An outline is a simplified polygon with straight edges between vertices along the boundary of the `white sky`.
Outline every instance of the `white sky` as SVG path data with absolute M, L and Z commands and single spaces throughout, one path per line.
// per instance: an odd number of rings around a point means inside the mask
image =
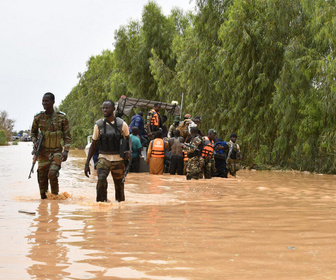
M 145 0 L 46 0 L 0 0 L 0 111 L 5 110 L 8 114 L 8 118 L 16 120 L 14 129 L 18 131 L 30 128 L 34 115 L 43 109 L 41 103 L 43 94 L 49 91 L 55 94 L 56 100 L 55 104 L 58 105 L 78 82 L 77 73 L 86 71 L 86 63 L 91 56 L 100 54 L 104 49 L 113 49 L 114 33 L 121 25 L 126 25 L 132 20 L 140 20 L 144 6 L 149 2 Z M 173 7 L 178 7 L 186 11 L 194 9 L 195 1 L 185 0 L 156 0 L 165 15 L 168 15 Z

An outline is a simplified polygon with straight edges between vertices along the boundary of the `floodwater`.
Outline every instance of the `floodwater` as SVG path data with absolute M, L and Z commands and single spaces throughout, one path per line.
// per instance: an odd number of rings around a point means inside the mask
M 0 279 L 145 279 L 166 280 L 223 279 L 336 279 L 336 211 L 335 176 L 293 172 L 264 172 L 241 170 L 236 178 L 186 181 L 183 176 L 137 174 L 129 173 L 125 187 L 126 202 L 114 202 L 113 179 L 109 178 L 111 203 L 95 203 L 95 177 L 86 178 L 83 173 L 85 155 L 82 150 L 71 150 L 68 161 L 63 164 L 60 177 L 60 190 L 63 194 L 57 199 L 40 200 L 36 176 L 36 168 L 31 180 L 27 179 L 31 164 L 31 154 L 32 144 L 20 142 L 17 146 L 0 147 L 0 183 L 1 189 L 0 230 Z M 27 214 L 18 211 L 32 212 Z

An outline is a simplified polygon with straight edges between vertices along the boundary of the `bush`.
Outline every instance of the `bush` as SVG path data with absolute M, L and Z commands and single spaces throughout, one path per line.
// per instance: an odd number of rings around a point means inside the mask
M 0 145 L 7 145 L 7 136 L 4 130 L 0 130 Z

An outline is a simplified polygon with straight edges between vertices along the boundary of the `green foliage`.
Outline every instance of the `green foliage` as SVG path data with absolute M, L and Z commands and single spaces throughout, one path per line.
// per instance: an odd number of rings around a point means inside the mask
M 79 83 L 75 86 L 67 97 L 63 101 L 60 106 L 60 110 L 67 113 L 71 130 L 73 141 L 73 147 L 84 147 L 86 144 L 86 137 L 92 133 L 95 121 L 101 118 L 101 105 L 104 100 L 108 99 L 117 100 L 120 96 L 118 93 L 118 97 L 112 92 L 112 88 L 117 88 L 111 82 L 116 78 L 117 74 L 115 70 L 113 53 L 109 51 L 104 51 L 101 55 L 91 57 L 87 64 L 88 69 L 84 73 L 79 75 Z
M 12 142 L 12 145 L 18 145 L 19 144 L 19 140 L 16 140 Z
M 7 143 L 7 137 L 6 133 L 2 128 L 0 131 L 0 145 L 7 145 L 8 141 Z
M 89 58 L 87 71 L 79 75 L 79 82 L 59 107 L 68 114 L 75 146 L 82 147 L 86 144 L 86 135 L 91 134 L 94 122 L 101 117 L 100 106 L 104 99 L 118 100 L 121 95 L 169 102 L 180 99 L 184 94 L 183 113 L 202 116 L 201 130 L 205 132 L 210 128 L 216 128 L 219 137 L 227 140 L 231 132 L 236 132 L 244 155 L 244 164 L 270 168 L 271 166 L 336 174 L 336 64 L 335 59 L 336 28 L 336 1 L 284 0 L 197 0 L 194 14 L 174 9 L 169 16 L 165 16 L 157 4 L 150 2 L 144 7 L 141 22 L 132 21 L 115 32 L 114 51 L 105 51 L 100 55 Z
M 15 121 L 9 118 L 8 117 L 8 113 L 5 111 L 0 111 L 0 130 L 3 130 L 6 136 L 5 139 L 6 144 L 11 138 L 12 133 Z M 0 143 L 1 145 L 1 141 Z

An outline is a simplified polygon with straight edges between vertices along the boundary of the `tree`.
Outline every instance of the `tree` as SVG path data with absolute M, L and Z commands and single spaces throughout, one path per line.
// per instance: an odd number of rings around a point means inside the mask
M 164 16 L 156 3 L 150 2 L 144 7 L 141 20 L 132 22 L 119 28 L 115 34 L 115 49 L 90 58 L 87 71 L 79 75 L 80 80 L 63 102 L 61 108 L 68 113 L 74 140 L 74 146 L 85 146 L 86 135 L 91 134 L 93 122 L 101 115 L 100 106 L 103 99 L 108 98 L 116 101 L 123 94 L 133 97 L 165 101 L 179 100 L 184 93 L 183 113 L 202 115 L 202 124 L 200 128 L 203 132 L 210 128 L 215 128 L 219 136 L 227 140 L 231 132 L 237 132 L 244 157 L 244 164 L 268 165 L 336 174 L 336 71 L 336 31 L 335 27 L 336 9 L 335 1 L 315 0 L 196 0 L 195 13 L 185 13 L 175 8 L 169 16 Z
M 112 87 L 117 88 L 112 83 L 114 76 L 118 74 L 115 70 L 114 54 L 110 51 L 106 50 L 100 55 L 92 56 L 87 63 L 87 70 L 83 73 L 79 75 L 79 82 L 72 90 L 62 102 L 59 109 L 68 114 L 69 123 L 73 140 L 72 147 L 85 147 L 86 143 L 86 137 L 92 133 L 94 122 L 101 117 L 101 105 L 104 100 L 110 99 L 114 100 L 119 99 L 118 92 L 112 94 Z
M 2 128 L 0 131 L 0 145 L 6 145 L 7 143 L 7 136 L 4 130 Z
M 121 75 L 121 80 L 125 83 L 129 96 L 155 100 L 161 94 L 165 102 L 168 92 L 162 93 L 158 93 L 158 85 L 152 74 L 150 67 L 150 61 L 153 53 L 169 67 L 174 68 L 176 61 L 171 55 L 171 46 L 174 35 L 177 32 L 173 21 L 163 15 L 160 7 L 155 3 L 150 1 L 144 8 L 141 22 L 137 22 L 133 21 L 117 30 L 115 34 L 115 51 L 116 66 Z
M 274 138 L 277 132 L 277 124 L 274 118 L 275 110 L 272 106 L 276 83 L 284 63 L 285 48 L 291 37 L 292 30 L 295 29 L 295 21 L 299 11 L 299 1 L 282 1 L 276 0 L 266 1 L 236 0 L 230 8 L 228 18 L 223 24 L 219 33 L 224 46 L 218 57 L 217 67 L 224 73 L 223 78 L 219 85 L 222 93 L 222 99 L 229 109 L 225 122 L 231 124 L 231 129 L 237 132 L 243 141 L 242 146 L 245 153 L 245 159 L 250 162 L 256 161 L 260 163 L 272 162 L 271 153 L 273 148 Z
M 7 141 L 10 140 L 12 133 L 15 122 L 16 121 L 8 118 L 8 113 L 5 111 L 0 111 L 0 130 L 3 130 L 6 135 L 6 139 Z

